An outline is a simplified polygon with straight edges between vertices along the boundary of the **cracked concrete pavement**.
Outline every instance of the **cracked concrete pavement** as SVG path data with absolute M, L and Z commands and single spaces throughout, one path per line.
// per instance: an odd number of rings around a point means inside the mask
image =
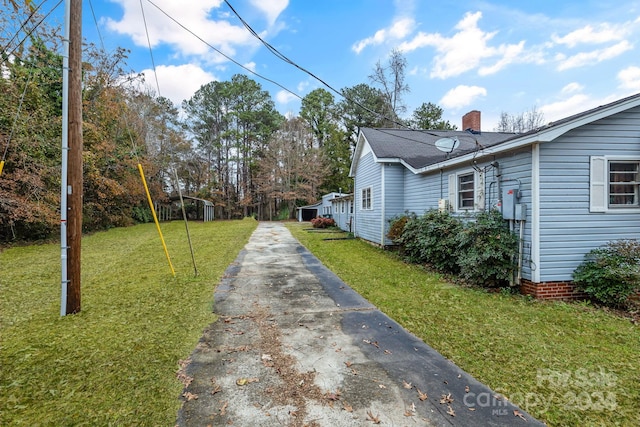
M 477 381 L 385 315 L 345 284 L 296 241 L 282 223 L 261 222 L 216 289 L 214 309 L 219 319 L 207 328 L 196 348 L 178 374 L 185 386 L 176 426 L 351 426 L 358 425 L 429 426 L 537 426 L 542 424 L 498 394 Z

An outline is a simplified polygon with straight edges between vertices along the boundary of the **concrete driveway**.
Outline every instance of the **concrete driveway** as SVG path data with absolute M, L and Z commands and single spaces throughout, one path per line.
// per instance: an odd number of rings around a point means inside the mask
M 467 374 L 381 312 L 341 281 L 295 240 L 282 223 L 260 223 L 247 245 L 230 267 L 216 290 L 214 311 L 220 318 L 208 327 L 196 348 L 179 373 L 185 387 L 177 420 L 178 426 L 365 426 L 378 424 L 389 426 L 537 426 L 542 424 Z

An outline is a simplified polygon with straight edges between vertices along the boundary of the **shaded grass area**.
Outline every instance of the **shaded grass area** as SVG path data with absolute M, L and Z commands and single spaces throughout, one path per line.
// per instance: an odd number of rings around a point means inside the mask
M 418 266 L 405 264 L 392 253 L 373 247 L 359 240 L 324 241 L 321 235 L 305 232 L 302 225 L 289 223 L 288 227 L 297 239 L 349 285 L 391 317 L 477 379 L 510 399 L 534 416 L 552 426 L 640 426 L 640 327 L 630 321 L 585 305 L 536 301 L 522 296 L 491 293 L 449 284 L 441 276 L 425 271 Z
M 85 237 L 82 243 L 82 311 L 77 315 L 60 317 L 60 247 L 56 244 L 11 248 L 0 254 L 0 425 L 48 425 L 109 425 L 146 426 L 173 425 L 180 405 L 179 398 L 183 385 L 175 378 L 179 360 L 189 356 L 206 326 L 215 320 L 212 310 L 213 291 L 227 266 L 233 261 L 257 225 L 255 220 L 240 220 L 189 224 L 199 275 L 195 277 L 183 222 L 164 223 L 162 228 L 177 275 L 172 276 L 154 224 L 112 230 Z

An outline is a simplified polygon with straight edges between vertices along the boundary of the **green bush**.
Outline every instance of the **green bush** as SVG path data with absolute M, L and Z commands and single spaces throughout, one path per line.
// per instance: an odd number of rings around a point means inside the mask
M 402 236 L 406 223 L 411 219 L 415 219 L 415 215 L 407 214 L 397 216 L 389 220 L 390 225 L 387 233 L 387 237 L 395 243 L 399 243 L 399 240 Z
M 636 240 L 620 240 L 609 242 L 606 246 L 591 250 L 585 257 L 584 262 L 577 267 L 573 274 L 573 278 L 577 288 L 583 291 L 591 298 L 605 305 L 615 307 L 624 306 L 628 301 L 629 296 L 640 287 L 640 242 Z
M 472 283 L 488 287 L 494 287 L 506 285 L 509 281 L 516 267 L 515 259 L 517 254 L 518 239 L 516 235 L 510 231 L 500 212 L 496 210 L 478 213 L 475 217 L 475 221 L 471 221 L 466 224 L 463 231 L 458 236 L 458 264 L 460 268 L 460 276 Z
M 134 206 L 132 209 L 132 216 L 133 220 L 137 223 L 148 223 L 153 221 L 152 211 L 146 206 Z
M 401 246 L 403 255 L 407 261 L 422 264 L 427 264 L 439 271 L 447 273 L 458 273 L 457 254 L 457 244 L 456 237 L 463 228 L 462 222 L 448 213 L 433 209 L 428 211 L 422 216 L 409 218 L 404 227 L 402 235 L 398 240 Z
M 315 228 L 326 228 L 335 227 L 336 225 L 335 220 L 331 218 L 323 217 L 318 217 L 311 219 L 311 223 L 314 229 Z

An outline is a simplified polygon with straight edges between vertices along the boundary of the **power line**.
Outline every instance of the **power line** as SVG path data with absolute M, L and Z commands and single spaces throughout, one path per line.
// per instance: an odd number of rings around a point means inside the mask
M 149 49 L 150 56 L 155 78 L 156 85 L 158 92 L 158 96 L 161 96 L 160 88 L 159 83 L 158 77 L 151 44 L 149 34 L 148 28 L 144 11 L 142 0 L 140 0 L 140 4 L 141 10 L 145 31 L 146 36 Z
M 390 118 L 367 107 L 359 102 L 347 97 L 343 92 L 339 91 L 322 79 L 310 71 L 290 59 L 275 48 L 259 36 L 259 35 L 239 14 L 233 7 L 228 0 L 224 0 L 226 4 L 251 34 L 256 38 L 271 52 L 278 58 L 302 71 L 318 81 L 326 87 L 346 100 L 354 104 L 368 112 L 403 128 L 409 128 L 407 125 L 393 118 Z
M 92 16 L 94 21 L 100 42 L 103 53 L 105 51 L 105 47 L 104 42 L 98 23 L 93 5 L 93 4 L 92 0 L 89 0 L 89 4 L 91 11 Z
M 6 49 L 10 46 L 7 45 L 3 50 L 3 56 L 5 53 L 7 58 L 13 56 L 20 45 L 29 37 L 33 34 L 33 33 L 43 22 L 46 19 L 62 4 L 64 0 L 59 0 L 57 4 L 45 15 L 37 23 L 25 36 L 10 53 L 6 53 Z
M 151 0 L 147 0 L 150 4 L 157 8 L 157 9 L 171 20 L 193 36 L 219 54 L 243 69 L 254 75 L 279 87 L 297 98 L 302 99 L 300 95 L 287 88 L 281 84 L 258 73 L 243 65 L 234 59 L 224 53 L 196 34 L 184 25 L 171 16 L 152 1 Z
M 31 11 L 29 15 L 26 19 L 21 25 L 12 38 L 7 42 L 6 46 L 1 49 L 4 53 L 6 50 L 30 21 L 40 8 L 45 4 L 47 0 L 45 0 L 39 4 L 35 9 L 31 9 Z
M 371 109 L 357 101 L 352 99 L 336 89 L 325 81 L 310 71 L 296 63 L 267 42 L 246 22 L 229 2 L 228 0 L 224 0 L 225 3 L 231 10 L 251 34 L 256 38 L 271 52 L 277 57 L 283 61 L 297 68 L 318 81 L 326 87 L 346 100 L 354 104 L 368 112 L 373 114 L 378 117 L 388 121 L 404 129 L 411 130 L 433 136 L 442 137 L 440 135 L 419 129 L 413 129 L 402 122 L 384 115 Z M 479 151 L 483 147 L 473 135 L 469 135 L 474 141 Z M 419 143 L 427 145 L 432 145 L 429 143 L 405 137 L 401 137 Z

